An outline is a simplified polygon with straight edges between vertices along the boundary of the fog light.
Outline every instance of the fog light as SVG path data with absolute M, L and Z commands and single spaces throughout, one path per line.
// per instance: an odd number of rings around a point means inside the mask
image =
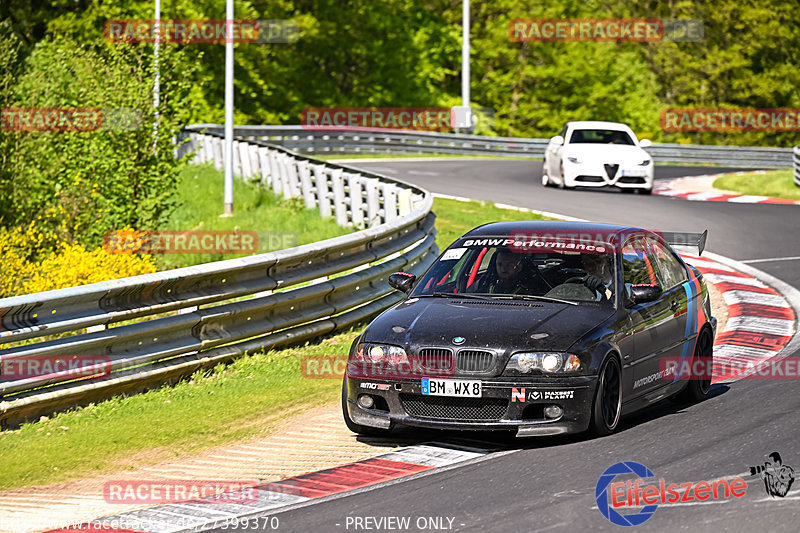
M 544 413 L 547 418 L 554 419 L 558 418 L 563 415 L 563 410 L 560 406 L 556 405 L 550 405 L 545 407 Z
M 374 401 L 372 397 L 368 395 L 360 395 L 358 398 L 358 402 L 359 406 L 365 409 L 369 409 L 373 407 Z

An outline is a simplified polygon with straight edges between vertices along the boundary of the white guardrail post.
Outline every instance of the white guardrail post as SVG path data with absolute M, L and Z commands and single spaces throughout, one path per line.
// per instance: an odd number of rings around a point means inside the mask
M 313 159 L 267 143 L 238 138 L 234 149 L 235 170 L 240 178 L 257 181 L 285 197 L 302 197 L 307 208 L 318 208 L 322 218 L 335 215 L 337 224 L 355 227 L 351 234 L 285 250 L 0 300 L 0 370 L 6 364 L 40 358 L 67 361 L 76 355 L 94 357 L 98 362 L 80 374 L 56 368 L 40 374 L 13 378 L 0 375 L 0 424 L 14 425 L 47 413 L 167 383 L 250 352 L 301 342 L 326 333 L 345 330 L 398 302 L 402 295 L 388 286 L 388 276 L 399 269 L 421 275 L 437 258 L 432 194 L 394 178 Z M 221 126 L 190 126 L 181 136 L 176 155 L 222 168 Z
M 800 146 L 795 146 L 793 150 L 793 162 L 794 178 L 794 182 L 797 187 L 800 187 Z

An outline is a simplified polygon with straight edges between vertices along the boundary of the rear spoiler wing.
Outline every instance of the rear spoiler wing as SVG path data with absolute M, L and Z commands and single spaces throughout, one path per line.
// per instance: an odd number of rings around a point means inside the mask
M 698 255 L 701 255 L 705 248 L 708 232 L 707 228 L 704 232 L 700 233 L 674 232 L 658 232 L 669 245 L 674 246 L 689 246 L 698 248 Z

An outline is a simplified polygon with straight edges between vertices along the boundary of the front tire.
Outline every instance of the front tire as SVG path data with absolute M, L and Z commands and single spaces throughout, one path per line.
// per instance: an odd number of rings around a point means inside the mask
M 603 436 L 611 434 L 616 430 L 621 416 L 622 394 L 622 378 L 620 365 L 616 357 L 611 356 L 605 360 L 598 375 L 598 383 L 592 408 L 592 417 L 590 425 L 590 433 L 596 436 Z
M 342 400 L 341 404 L 344 421 L 349 430 L 358 435 L 365 436 L 388 436 L 391 431 L 391 426 L 387 429 L 371 427 L 358 424 L 352 421 L 349 415 L 347 403 L 348 391 L 346 376 L 343 381 L 342 390 Z

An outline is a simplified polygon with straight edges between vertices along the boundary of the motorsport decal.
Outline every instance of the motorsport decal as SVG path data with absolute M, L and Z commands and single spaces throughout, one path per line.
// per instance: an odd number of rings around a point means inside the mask
M 524 388 L 512 388 L 511 395 L 511 402 L 520 402 L 544 400 L 559 400 L 574 399 L 574 390 L 546 390 L 542 391 L 536 390 L 527 390 Z
M 663 477 L 648 483 L 644 479 L 655 478 L 655 474 L 645 466 L 637 462 L 628 461 L 617 463 L 605 470 L 598 480 L 595 493 L 598 510 L 612 523 L 621 526 L 630 526 L 639 525 L 651 518 L 660 504 L 671 503 L 696 503 L 711 500 L 723 500 L 744 497 L 747 491 L 747 482 L 740 477 L 707 481 L 676 483 L 667 483 Z M 625 515 L 619 511 L 635 510 Z M 621 480 L 614 480 L 621 475 Z
M 639 379 L 634 382 L 633 389 L 635 389 L 639 387 L 650 383 L 658 379 L 665 379 L 669 375 L 675 373 L 675 366 L 668 366 L 658 372 L 644 377 Z
M 772 497 L 785 497 L 795 479 L 794 471 L 792 467 L 782 464 L 782 460 L 779 452 L 774 452 L 769 455 L 769 460 L 761 465 L 753 466 L 749 468 L 751 476 L 760 476 L 764 482 L 766 492 Z

